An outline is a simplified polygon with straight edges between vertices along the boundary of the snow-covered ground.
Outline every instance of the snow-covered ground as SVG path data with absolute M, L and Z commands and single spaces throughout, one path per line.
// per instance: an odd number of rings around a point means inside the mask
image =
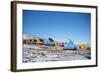
M 58 46 L 53 46 L 55 47 L 51 46 L 53 47 L 41 45 L 40 46 L 38 45 L 23 45 L 23 60 L 22 58 L 24 64 L 25 63 L 29 63 L 36 62 L 40 62 L 55 61 L 63 61 L 78 60 L 85 60 L 90 59 L 90 54 L 91 56 L 90 51 L 78 50 L 63 50 L 63 48 Z

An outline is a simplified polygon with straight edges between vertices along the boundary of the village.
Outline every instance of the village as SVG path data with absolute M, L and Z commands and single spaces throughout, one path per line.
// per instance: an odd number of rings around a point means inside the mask
M 79 60 L 87 60 L 91 59 L 91 48 L 89 44 L 85 44 L 85 43 L 78 45 L 80 44 L 75 44 L 74 41 L 73 41 L 70 39 L 69 39 L 65 42 L 61 42 L 55 41 L 55 40 L 51 38 L 47 38 L 46 40 L 46 38 L 42 38 L 27 34 L 24 34 L 23 37 L 23 60 L 22 58 L 23 63 L 27 63 L 42 62 L 57 61 L 64 61 Z

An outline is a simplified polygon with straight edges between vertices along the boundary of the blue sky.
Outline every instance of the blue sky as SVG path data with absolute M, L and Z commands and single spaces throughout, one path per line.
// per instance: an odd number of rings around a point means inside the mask
M 91 25 L 90 27 L 91 21 L 91 14 L 89 13 L 84 13 L 68 12 L 48 11 L 41 11 L 27 10 L 23 10 L 23 33 L 35 35 L 35 36 L 43 38 L 50 38 L 48 37 L 55 39 L 53 40 L 64 42 L 68 39 L 74 40 L 77 43 L 82 43 L 87 42 L 85 43 L 90 43 L 90 35 L 91 31 L 90 33 L 91 27 L 90 29 Z

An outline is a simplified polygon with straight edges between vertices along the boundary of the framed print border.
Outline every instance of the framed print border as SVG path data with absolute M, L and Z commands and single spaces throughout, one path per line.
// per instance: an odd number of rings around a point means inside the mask
M 98 40 L 98 36 L 97 38 L 98 35 L 98 29 L 97 31 L 98 26 L 97 21 L 98 23 L 98 16 L 97 18 L 98 14 L 98 12 L 97 14 L 98 10 L 97 6 L 83 5 L 79 5 L 69 4 L 65 4 L 51 3 L 36 2 L 32 2 L 20 1 L 12 1 L 11 4 L 11 71 L 16 72 L 25 71 L 29 71 L 44 70 L 48 70 L 57 69 L 61 69 L 76 68 L 91 67 L 96 67 L 98 64 L 98 42 L 97 44 Z M 96 33 L 95 37 L 97 37 L 95 38 L 96 44 L 95 42 L 96 49 L 95 54 L 96 52 L 95 57 L 96 58 L 95 61 L 96 63 L 92 65 L 85 65 L 75 66 L 71 66 L 57 67 L 43 68 L 38 68 L 24 69 L 17 69 L 17 65 L 18 67 L 17 62 L 17 52 L 18 54 L 17 49 L 17 30 L 18 32 L 17 27 L 17 4 L 23 4 L 36 5 L 40 5 L 49 6 L 47 5 L 51 6 L 66 7 L 71 7 L 86 8 L 92 8 L 96 9 L 96 13 L 95 17 L 96 15 L 95 19 L 96 18 L 95 20 L 96 24 L 95 22 L 96 29 L 95 27 L 96 31 L 95 29 Z

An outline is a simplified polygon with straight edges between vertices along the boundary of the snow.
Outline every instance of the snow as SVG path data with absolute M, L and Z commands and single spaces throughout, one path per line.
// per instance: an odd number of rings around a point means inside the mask
M 31 45 L 25 44 L 27 45 L 23 45 L 23 48 L 28 48 L 39 49 L 44 49 L 40 47 L 41 46 L 35 45 Z
M 42 46 L 34 45 L 23 45 L 23 63 L 29 63 L 40 62 L 55 61 L 64 61 L 79 60 L 87 60 L 89 59 L 85 56 L 89 53 L 91 52 L 89 51 L 81 51 L 75 50 L 77 51 L 73 50 L 69 50 L 57 49 L 55 48 L 61 48 L 59 47 L 54 48 L 56 47 L 52 48 L 54 49 L 49 48 L 49 46 L 40 45 Z M 48 48 L 45 48 L 46 47 Z

